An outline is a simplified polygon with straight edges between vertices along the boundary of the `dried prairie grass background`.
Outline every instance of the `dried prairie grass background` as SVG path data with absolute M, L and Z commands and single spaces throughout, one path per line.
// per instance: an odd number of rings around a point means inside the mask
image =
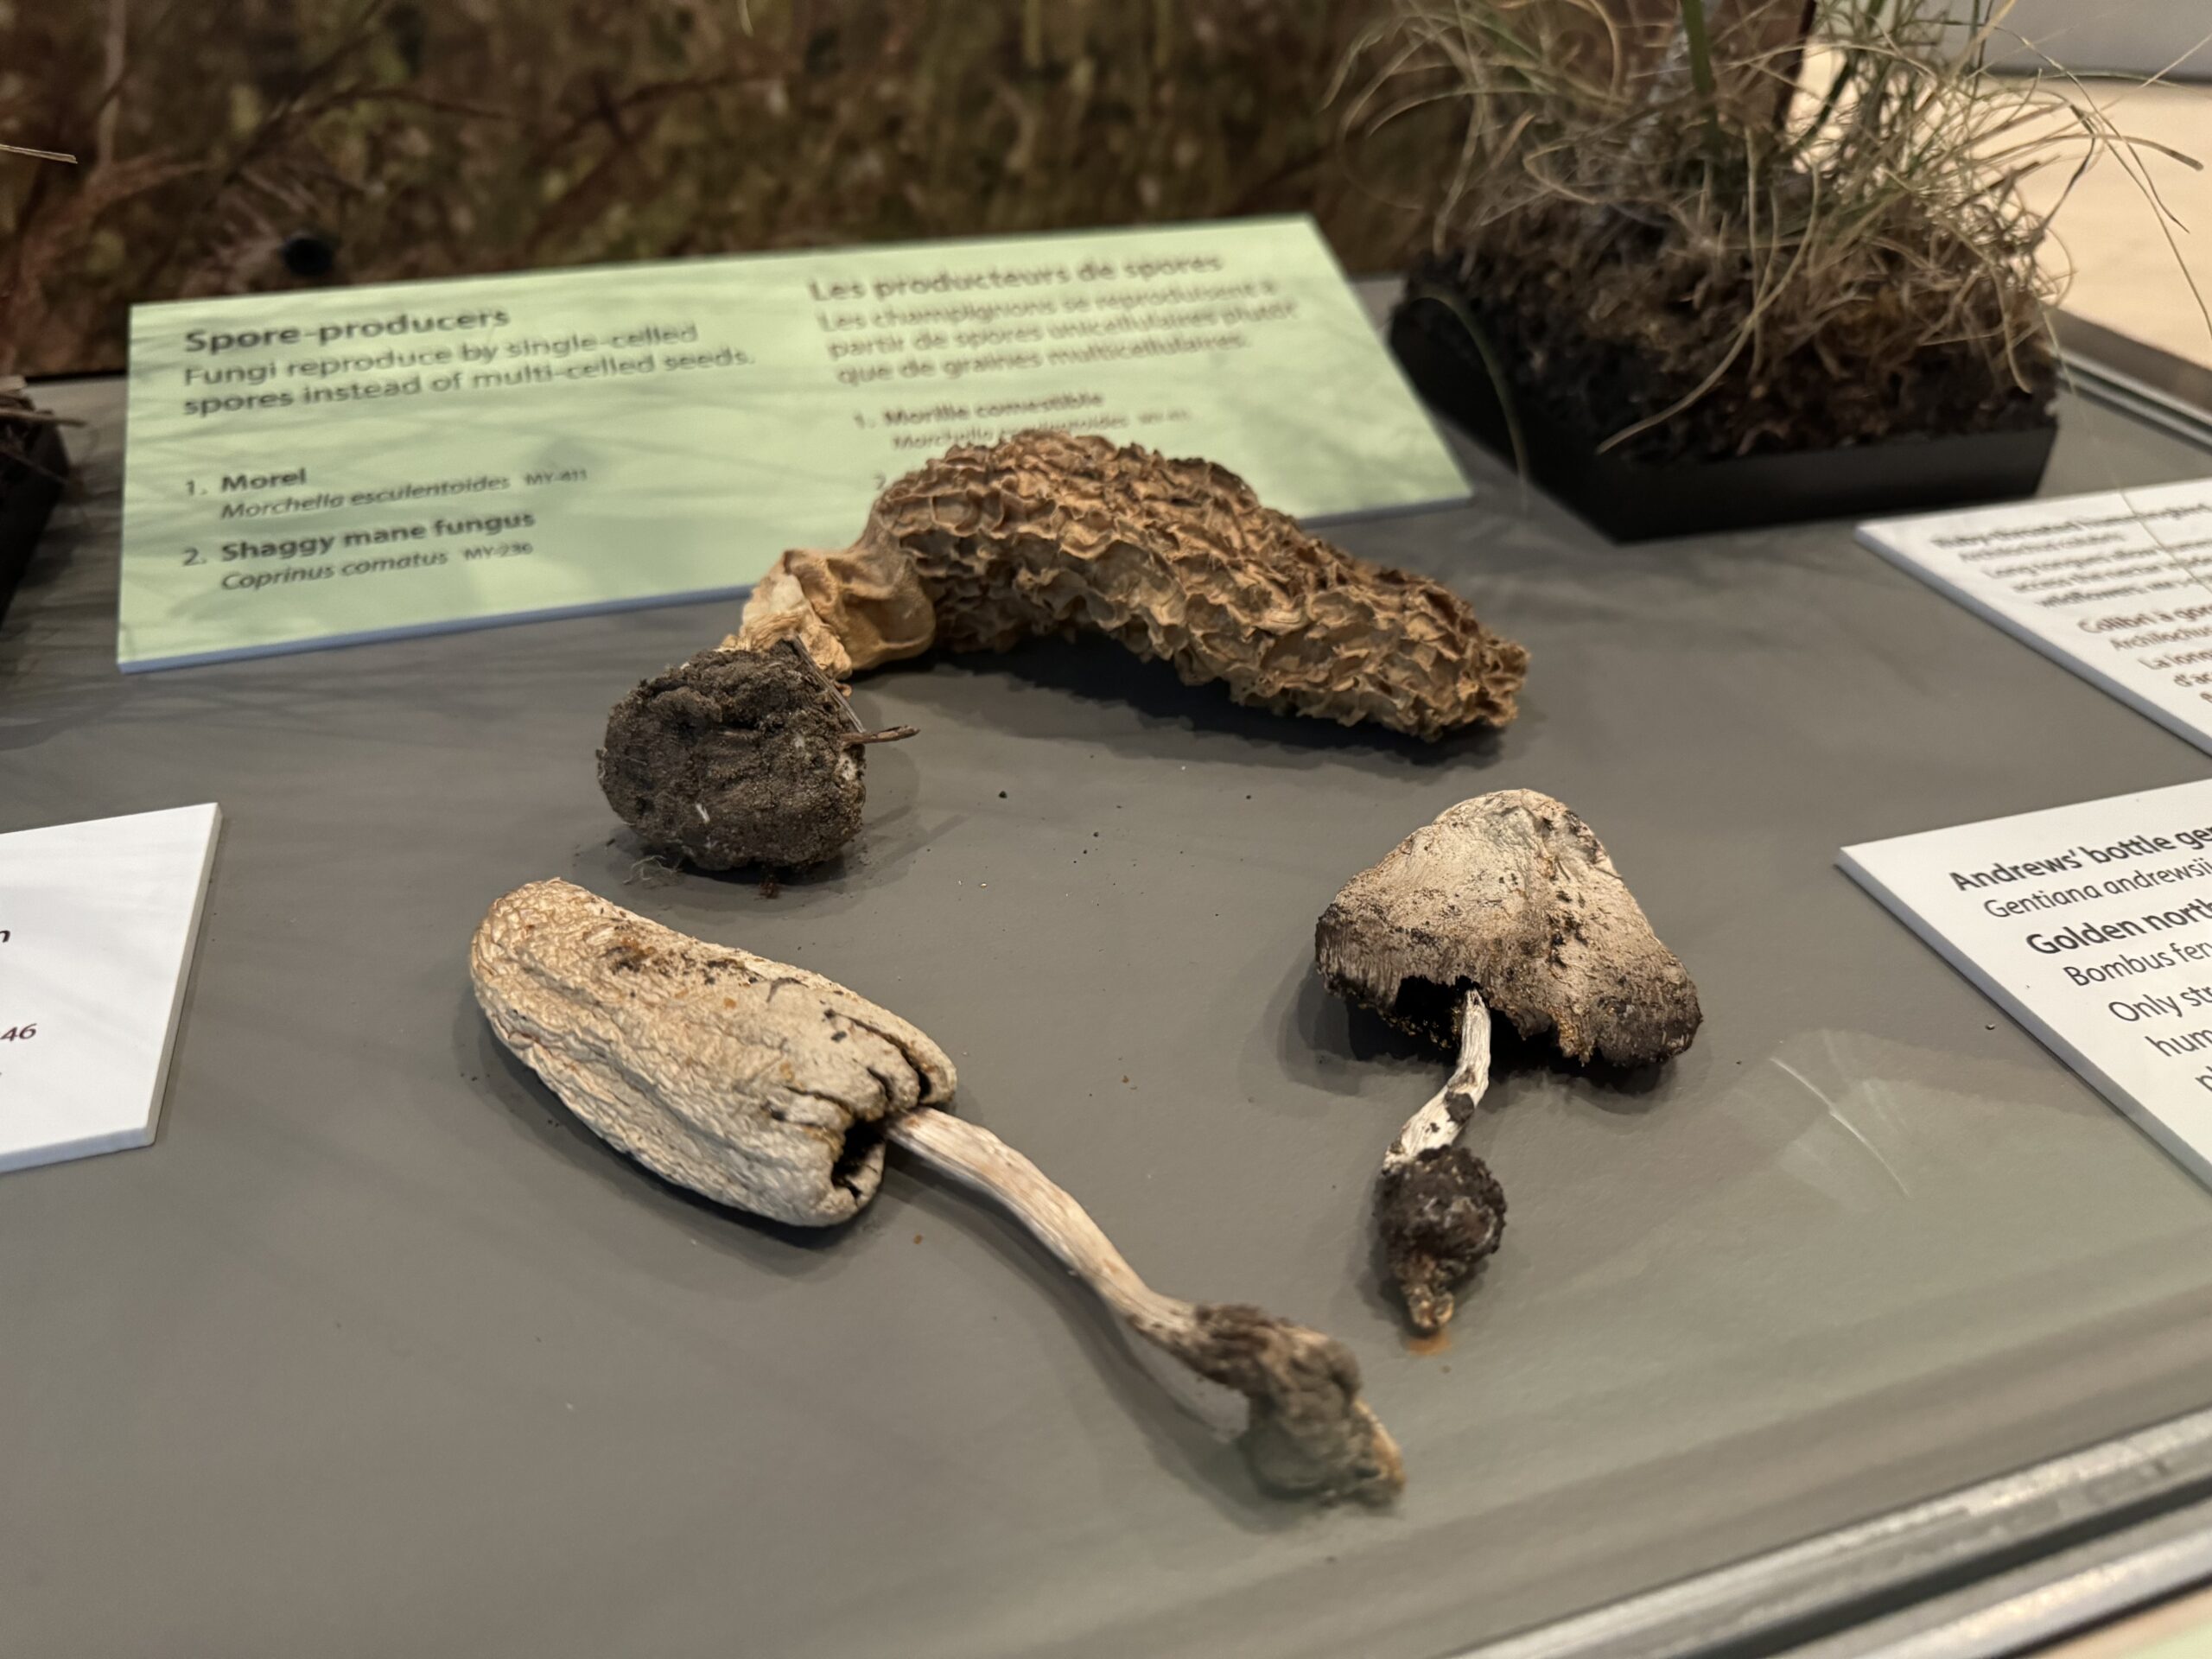
M 0 370 L 35 373 L 121 366 L 132 301 L 296 286 L 280 253 L 288 237 L 311 232 L 335 248 L 334 281 L 368 282 L 624 259 L 1312 210 L 1352 270 L 1396 264 L 1414 231 L 1418 176 L 1379 191 L 1369 166 L 1356 182 L 1336 150 L 1325 94 L 1346 46 L 1382 10 L 1377 0 L 0 0 L 0 142 L 77 153 L 76 167 L 0 154 Z

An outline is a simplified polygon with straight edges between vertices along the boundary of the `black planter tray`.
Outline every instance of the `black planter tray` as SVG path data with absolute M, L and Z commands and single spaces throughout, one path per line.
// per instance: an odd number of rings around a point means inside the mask
M 3 615 L 33 553 L 68 473 L 69 461 L 58 425 L 41 425 L 29 446 L 28 461 L 18 455 L 0 455 L 0 615 Z
M 1633 541 L 1821 518 L 1860 518 L 2027 496 L 2040 484 L 2055 438 L 2056 423 L 2016 430 L 1901 439 L 1877 445 L 1657 466 L 1595 450 L 1596 439 L 1522 407 L 1516 412 L 1532 481 L 1615 540 Z M 1440 300 L 1415 296 L 1400 301 L 1390 319 L 1389 344 L 1423 397 L 1510 462 L 1514 442 L 1491 374 L 1459 315 Z

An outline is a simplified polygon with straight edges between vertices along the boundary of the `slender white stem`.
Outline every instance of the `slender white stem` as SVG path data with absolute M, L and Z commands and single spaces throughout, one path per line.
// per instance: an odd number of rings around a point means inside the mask
M 959 1182 L 1000 1202 L 1058 1260 L 1112 1307 L 1140 1364 L 1185 1411 L 1224 1437 L 1235 1438 L 1249 1427 L 1250 1407 L 1244 1396 L 1192 1370 L 1185 1351 L 1198 1338 L 1198 1318 L 1192 1305 L 1154 1291 L 1147 1285 L 1081 1205 L 1021 1154 L 979 1125 L 932 1108 L 900 1114 L 887 1125 L 887 1137 Z
M 940 1110 L 924 1108 L 896 1115 L 887 1122 L 887 1136 L 946 1174 L 1001 1203 L 1067 1268 L 1090 1286 L 1123 1319 L 1152 1338 L 1194 1326 L 1192 1306 L 1149 1288 L 1081 1205 L 1027 1158 L 983 1127 Z
M 1421 1154 L 1452 1146 L 1471 1117 L 1488 1084 L 1491 1059 L 1491 1016 L 1479 994 L 1471 989 L 1465 994 L 1459 1013 L 1459 1053 L 1456 1067 L 1443 1087 L 1407 1122 L 1385 1154 L 1382 1166 L 1384 1173 L 1409 1165 Z
M 1082 1207 L 1026 1158 L 980 1126 L 929 1107 L 892 1116 L 884 1127 L 887 1137 L 932 1167 L 1003 1204 L 1056 1258 L 1088 1284 L 1116 1313 L 1149 1371 L 1182 1407 L 1220 1432 L 1235 1434 L 1262 1483 L 1275 1490 L 1318 1497 L 1387 1502 L 1403 1484 L 1402 1462 L 1391 1438 L 1360 1397 L 1357 1362 L 1334 1338 L 1239 1304 L 1193 1304 L 1161 1294 L 1143 1281 Z

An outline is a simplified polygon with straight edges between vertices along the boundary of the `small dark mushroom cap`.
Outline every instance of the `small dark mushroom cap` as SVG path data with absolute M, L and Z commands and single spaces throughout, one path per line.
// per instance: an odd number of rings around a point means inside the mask
M 636 687 L 611 710 L 598 771 L 605 798 L 650 850 L 710 871 L 754 866 L 794 872 L 835 855 L 861 829 L 865 793 L 863 750 L 849 740 L 855 723 L 839 692 L 797 651 L 720 649 L 704 652 Z
M 1319 968 L 1333 990 L 1370 1006 L 1389 1021 L 1452 1049 L 1459 993 L 1471 987 L 1526 1039 L 1550 1032 L 1568 1058 L 1626 1066 L 1660 1062 L 1688 1047 L 1702 1019 L 1694 986 L 1678 959 L 1661 943 L 1589 826 L 1559 801 L 1532 791 L 1503 791 L 1452 805 L 1343 888 L 1319 920 L 1315 944 Z

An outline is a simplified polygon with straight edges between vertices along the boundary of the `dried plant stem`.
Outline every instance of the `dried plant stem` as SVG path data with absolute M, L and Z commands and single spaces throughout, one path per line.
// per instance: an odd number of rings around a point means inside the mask
M 98 162 L 105 166 L 117 159 L 117 137 L 121 110 L 119 92 L 128 60 L 128 0 L 108 0 L 103 41 L 103 70 L 105 89 L 98 120 L 95 153 Z
M 1722 141 L 1714 106 L 1717 92 L 1704 0 L 1679 0 L 1682 32 L 1693 85 L 1702 108 L 1702 124 L 1709 142 L 1717 152 Z

